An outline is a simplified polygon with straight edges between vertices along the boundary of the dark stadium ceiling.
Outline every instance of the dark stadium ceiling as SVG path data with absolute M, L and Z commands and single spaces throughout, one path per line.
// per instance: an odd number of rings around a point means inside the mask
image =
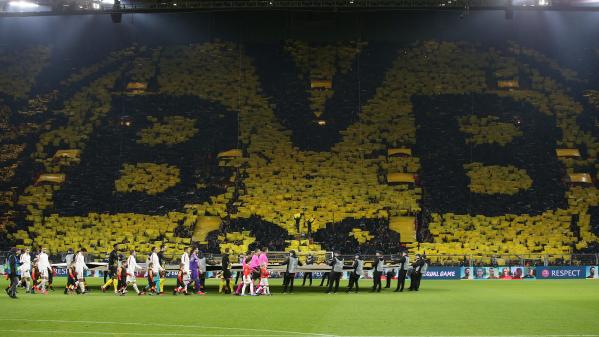
M 116 0 L 0 0 L 0 16 L 70 15 L 79 14 L 139 13 L 166 12 L 254 10 L 336 10 L 340 11 L 357 10 L 416 10 L 420 9 L 449 10 L 490 10 L 494 9 L 521 10 L 558 10 L 599 11 L 599 0 L 265 0 L 203 0 L 192 1 L 180 0 L 136 1 L 124 0 L 120 1 Z

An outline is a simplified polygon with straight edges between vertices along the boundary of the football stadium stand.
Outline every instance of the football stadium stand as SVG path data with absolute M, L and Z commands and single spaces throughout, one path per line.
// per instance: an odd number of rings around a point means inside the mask
M 97 256 L 108 252 L 114 243 L 144 252 L 163 243 L 174 256 L 193 243 L 210 252 L 242 253 L 257 247 L 305 252 L 338 250 L 347 253 L 396 253 L 405 249 L 427 253 L 434 262 L 454 262 L 465 256 L 480 256 L 484 260 L 501 254 L 568 255 L 599 245 L 599 190 L 596 185 L 599 141 L 591 126 L 580 124 L 598 108 L 595 94 L 573 95 L 582 82 L 578 74 L 537 51 L 511 43 L 506 48 L 487 48 L 464 42 L 425 41 L 400 49 L 360 40 L 324 43 L 290 40 L 277 44 L 241 44 L 217 40 L 210 42 L 156 47 L 134 46 L 111 53 L 94 64 L 77 69 L 49 93 L 30 94 L 39 73 L 49 62 L 50 49 L 39 46 L 0 53 L 0 63 L 14 65 L 0 69 L 0 212 L 0 230 L 17 246 L 44 246 L 55 254 L 80 245 Z

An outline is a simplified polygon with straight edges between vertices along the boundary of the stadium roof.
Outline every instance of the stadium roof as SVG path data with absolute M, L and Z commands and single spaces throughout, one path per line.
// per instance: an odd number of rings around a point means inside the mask
M 448 10 L 490 10 L 494 9 L 535 10 L 558 10 L 599 11 L 599 0 L 194 0 L 164 0 L 160 1 L 126 0 L 119 1 L 107 0 L 0 0 L 0 16 L 68 15 L 81 14 L 138 13 L 167 12 L 204 11 L 253 10 L 334 10 L 342 11 L 355 10 L 417 10 L 421 9 Z

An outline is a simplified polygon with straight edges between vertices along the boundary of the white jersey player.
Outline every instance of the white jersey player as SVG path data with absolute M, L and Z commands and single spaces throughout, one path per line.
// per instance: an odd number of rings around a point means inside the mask
M 159 273 L 163 270 L 163 268 L 160 264 L 160 262 L 157 254 L 155 250 L 151 253 L 150 257 L 150 261 L 148 262 L 152 263 L 153 267 L 152 268 L 154 275 L 159 277 Z
M 152 265 L 152 272 L 155 285 L 156 293 L 160 293 L 160 287 L 161 283 L 160 276 L 160 272 L 164 270 L 162 266 L 160 264 L 160 260 L 157 253 L 157 249 L 158 248 L 154 247 L 152 249 L 152 253 L 151 253 L 148 266 Z
M 46 252 L 46 248 L 42 248 L 37 258 L 37 266 L 39 275 L 40 283 L 38 287 L 41 292 L 47 294 L 46 285 L 48 281 L 49 275 L 49 269 L 51 268 L 48 256 Z
M 136 259 L 136 254 L 135 250 L 130 251 L 130 255 L 127 260 L 127 271 L 126 269 L 127 276 L 126 283 L 127 285 L 131 285 L 138 295 L 140 295 L 141 294 L 137 286 L 136 281 L 136 273 L 138 270 L 142 270 L 142 268 L 137 264 Z
M 186 274 L 189 278 L 190 272 L 190 262 L 189 251 L 189 247 L 185 247 L 184 252 L 181 257 L 181 264 L 183 264 L 185 276 Z
M 84 272 L 89 269 L 85 263 L 84 254 L 86 250 L 87 249 L 83 248 L 82 249 L 78 251 L 75 257 L 75 269 L 77 276 L 77 281 L 80 288 L 82 294 L 86 293 L 85 292 Z
M 190 264 L 189 247 L 185 247 L 184 252 L 181 257 L 181 263 L 183 266 L 183 277 L 182 281 L 185 286 L 185 290 L 187 290 L 187 287 L 191 280 Z

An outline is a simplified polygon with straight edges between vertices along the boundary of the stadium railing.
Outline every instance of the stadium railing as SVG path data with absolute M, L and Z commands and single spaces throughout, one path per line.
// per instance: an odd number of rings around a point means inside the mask
M 477 266 L 574 266 L 599 265 L 599 253 L 593 254 L 573 254 L 561 255 L 539 254 L 511 254 L 489 255 L 425 255 L 430 266 L 464 267 L 468 266 L 472 267 Z M 332 257 L 332 252 L 300 252 L 298 255 L 303 262 L 308 255 L 312 254 L 315 258 L 316 263 L 324 263 Z M 288 252 L 269 252 L 268 255 L 270 263 L 280 263 L 288 256 Z M 86 255 L 86 261 L 107 261 L 108 252 L 105 256 Z M 55 263 L 64 262 L 64 254 L 51 254 L 50 257 L 51 262 Z M 385 263 L 392 263 L 399 260 L 400 254 L 385 255 Z M 206 254 L 208 259 L 220 264 L 222 254 Z M 345 264 L 349 265 L 356 254 L 344 254 L 340 256 L 345 260 Z M 178 263 L 180 256 L 168 255 L 166 257 L 168 263 Z M 149 252 L 138 252 L 138 262 L 144 262 Z M 0 251 L 0 263 L 4 264 L 9 252 L 7 251 Z M 376 259 L 374 255 L 362 255 L 367 265 Z M 230 256 L 231 263 L 237 263 L 238 257 L 234 255 Z M 129 254 L 123 252 L 121 257 L 125 258 Z M 410 254 L 411 261 L 414 261 L 414 254 Z

